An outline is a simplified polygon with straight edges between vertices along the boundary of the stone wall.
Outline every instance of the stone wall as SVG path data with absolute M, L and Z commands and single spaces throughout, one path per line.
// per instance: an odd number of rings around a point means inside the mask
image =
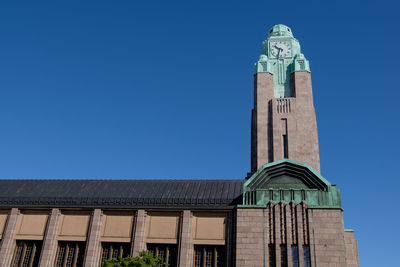
M 287 204 L 282 203 L 276 204 L 270 203 L 265 209 L 259 208 L 237 208 L 236 247 L 236 266 L 270 266 L 270 261 L 275 261 L 275 267 L 281 267 L 281 252 L 284 248 L 287 252 L 287 262 L 289 267 L 293 266 L 292 246 L 298 247 L 298 254 L 299 266 L 305 266 L 304 247 L 310 247 L 310 262 L 311 266 L 358 267 L 357 245 L 351 232 L 344 232 L 342 210 L 338 209 L 308 209 L 306 203 L 296 204 L 293 203 Z
M 265 249 L 263 239 L 263 228 L 265 224 L 263 220 L 263 209 L 238 209 L 237 212 L 236 245 L 236 266 L 252 266 L 256 267 L 264 266 L 265 258 Z
M 271 133 L 268 125 L 272 124 L 272 119 L 269 112 L 269 100 L 273 98 L 273 75 L 269 73 L 257 73 L 254 77 L 254 107 L 252 117 L 253 122 L 252 137 L 253 148 L 252 153 L 252 171 L 255 171 L 261 167 L 265 163 L 272 161 L 270 153 L 272 148 L 270 141 L 269 143 Z
M 238 207 L 233 213 L 212 211 L 205 212 L 185 210 L 180 212 L 178 242 L 179 253 L 178 258 L 178 266 L 193 267 L 193 249 L 196 244 L 206 244 L 197 235 L 207 235 L 201 225 L 214 223 L 210 230 L 212 242 L 209 244 L 225 244 L 227 257 L 227 266 L 270 266 L 270 261 L 275 261 L 275 267 L 281 267 L 281 251 L 286 250 L 288 267 L 293 267 L 292 247 L 296 246 L 298 250 L 299 267 L 304 265 L 303 247 L 310 247 L 310 254 L 311 266 L 358 267 L 358 247 L 352 231 L 344 231 L 342 209 L 309 209 L 304 201 L 299 204 L 282 202 L 275 204 L 270 201 L 266 208 L 247 208 Z M 52 209 L 49 214 L 40 262 L 40 266 L 53 266 L 57 248 L 57 233 L 59 233 L 62 210 Z M 85 266 L 99 266 L 102 219 L 102 210 L 96 209 L 91 213 L 85 258 Z M 1 266 L 9 266 L 15 246 L 18 218 L 22 213 L 17 209 L 11 209 L 0 245 L 0 258 Z M 146 238 L 147 210 L 138 210 L 135 216 L 136 223 L 132 226 L 132 254 L 136 256 L 139 251 L 146 249 Z M 214 222 L 222 222 L 226 231 L 225 241 L 216 240 L 215 235 L 220 236 L 219 226 Z M 200 219 L 197 223 L 197 233 L 194 219 L 197 215 Z M 229 223 L 231 216 L 236 217 L 233 224 Z M 220 220 L 221 214 L 226 214 L 226 220 Z M 235 248 L 233 255 L 229 256 L 231 252 L 231 247 Z M 76 211 L 77 215 L 82 215 L 81 211 Z M 66 213 L 71 215 L 73 211 Z M 232 239 L 231 233 L 235 233 Z
M 325 266 L 346 267 L 346 253 L 344 236 L 343 213 L 341 209 L 314 209 L 309 211 L 309 219 L 312 224 L 312 230 L 314 234 L 312 240 L 312 245 L 315 249 L 314 256 L 319 266 Z
M 311 79 L 311 73 L 304 71 L 293 72 L 291 77 L 293 86 L 293 97 L 287 98 L 274 98 L 274 90 L 273 75 L 269 73 L 257 73 L 254 77 L 254 108 L 252 112 L 252 172 L 256 171 L 264 164 L 285 158 L 283 136 L 285 135 L 287 139 L 287 146 L 288 153 L 287 157 L 294 160 L 306 163 L 313 167 L 316 171 L 320 172 L 319 146 L 315 111 L 313 103 L 313 99 Z
M 354 237 L 354 232 L 351 230 L 345 230 L 344 235 L 346 251 L 346 259 L 347 267 L 359 267 L 358 247 L 357 242 Z
M 0 266 L 10 266 L 14 253 L 17 240 L 43 240 L 39 261 L 39 266 L 49 267 L 54 265 L 58 249 L 58 241 L 75 241 L 86 242 L 86 247 L 83 259 L 85 267 L 92 267 L 99 266 L 100 257 L 102 249 L 101 242 L 116 242 L 126 244 L 130 244 L 132 256 L 137 256 L 139 252 L 147 249 L 147 244 L 177 244 L 177 265 L 183 267 L 193 267 L 194 251 L 194 245 L 211 245 L 226 246 L 225 257 L 230 256 L 231 242 L 231 230 L 226 229 L 230 224 L 232 212 L 219 210 L 199 211 L 194 212 L 190 210 L 172 211 L 137 210 L 133 216 L 134 211 L 115 211 L 107 210 L 104 216 L 102 209 L 87 210 L 55 209 L 57 208 L 40 210 L 40 216 L 45 215 L 44 227 L 40 223 L 39 228 L 45 228 L 42 235 L 35 236 L 38 227 L 31 227 L 23 231 L 24 235 L 19 234 L 23 228 L 23 218 L 31 223 L 31 217 L 25 216 L 32 214 L 17 208 L 1 211 L 7 215 L 4 229 L 0 241 Z M 173 238 L 169 237 L 172 228 Z M 121 229 L 121 227 L 127 227 L 132 229 Z M 230 258 L 223 261 L 231 262 Z M 127 233 L 132 235 L 127 239 Z M 105 233 L 109 234 L 103 237 Z

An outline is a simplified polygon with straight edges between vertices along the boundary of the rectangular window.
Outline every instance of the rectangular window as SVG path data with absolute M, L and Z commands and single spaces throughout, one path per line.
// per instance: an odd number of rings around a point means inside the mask
M 130 254 L 130 243 L 106 243 L 104 242 L 101 244 L 102 248 L 101 253 L 100 264 L 101 264 L 106 260 L 108 260 L 114 258 L 116 259 L 122 257 L 128 257 Z
M 195 248 L 194 255 L 194 267 L 220 267 L 224 266 L 224 262 L 225 248 L 224 246 L 219 246 L 199 245 L 195 245 L 194 250 Z
M 177 265 L 177 245 L 171 244 L 147 244 L 147 250 L 151 252 L 152 252 L 155 257 L 159 257 L 163 259 L 163 261 L 167 263 L 169 267 L 176 267 Z M 166 266 L 164 265 L 160 265 L 160 267 Z
M 281 267 L 286 267 L 288 266 L 287 255 L 287 246 L 285 245 L 280 245 L 281 255 Z
M 293 245 L 292 248 L 292 257 L 293 267 L 299 267 L 299 247 L 298 249 L 297 245 Z
M 282 139 L 282 148 L 283 158 L 289 158 L 288 140 L 288 134 L 287 119 L 282 119 L 281 121 Z
M 292 257 L 293 267 L 299 267 L 299 260 L 298 247 L 297 245 L 293 245 L 292 248 Z
M 83 261 L 85 250 L 85 242 L 59 242 L 58 245 L 55 267 L 82 267 L 83 265 Z
M 275 267 L 276 265 L 276 259 L 275 246 L 274 244 L 270 244 L 269 247 L 268 252 L 269 250 L 269 266 L 271 267 Z
M 289 158 L 288 145 L 288 138 L 286 134 L 284 135 L 282 135 L 283 141 L 283 157 L 285 158 Z
M 42 241 L 25 241 L 19 240 L 21 241 L 17 241 L 16 247 L 14 253 L 13 259 L 11 265 L 11 267 L 37 267 L 40 255 L 42 245 Z
M 304 245 L 306 246 L 303 246 L 304 263 L 304 266 L 307 267 L 311 267 L 311 263 L 310 248 L 308 245 Z

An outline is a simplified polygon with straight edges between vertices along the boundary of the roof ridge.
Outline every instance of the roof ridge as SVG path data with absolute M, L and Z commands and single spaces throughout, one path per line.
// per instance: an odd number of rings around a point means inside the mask
M 93 179 L 71 178 L 65 178 L 43 179 L 38 179 L 34 178 L 30 179 L 25 179 L 27 178 L 21 179 L 17 178 L 3 179 L 0 178 L 0 182 L 3 181 L 112 181 L 164 181 L 241 181 L 245 179 L 243 178 L 239 178 L 227 179 L 223 178 L 219 179 L 192 179 L 182 178 L 184 179 L 176 178 L 172 178 L 163 179 L 159 178 L 155 179 L 149 178 L 148 180 L 147 178 L 143 179 L 144 178 L 138 179 L 133 178 L 131 179 L 111 179 L 107 178 L 101 179 Z

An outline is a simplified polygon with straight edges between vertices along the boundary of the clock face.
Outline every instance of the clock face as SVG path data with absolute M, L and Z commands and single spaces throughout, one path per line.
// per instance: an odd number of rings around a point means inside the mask
M 291 55 L 291 48 L 290 41 L 277 41 L 273 42 L 270 42 L 270 52 L 273 57 L 279 58 L 283 58 L 290 57 Z

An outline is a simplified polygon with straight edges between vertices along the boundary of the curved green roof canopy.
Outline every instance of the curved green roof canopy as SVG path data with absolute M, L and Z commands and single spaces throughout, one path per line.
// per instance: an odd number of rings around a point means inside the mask
M 288 159 L 283 159 L 271 163 L 265 164 L 246 181 L 243 186 L 243 203 L 242 207 L 265 206 L 271 201 L 275 203 L 282 201 L 286 203 L 293 201 L 297 203 L 305 201 L 309 207 L 314 208 L 320 207 L 329 208 L 341 208 L 340 195 L 339 189 L 334 186 L 310 166 L 307 164 Z

